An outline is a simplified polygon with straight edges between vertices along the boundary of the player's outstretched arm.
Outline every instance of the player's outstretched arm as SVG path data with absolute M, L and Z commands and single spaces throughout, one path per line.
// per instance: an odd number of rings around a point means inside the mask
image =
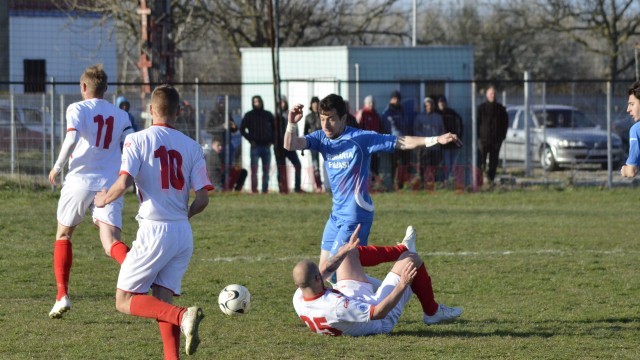
M 410 150 L 424 146 L 429 147 L 433 146 L 437 144 L 447 144 L 453 142 L 458 146 L 462 146 L 462 143 L 456 134 L 447 133 L 439 136 L 429 137 L 403 136 L 399 136 L 396 143 L 396 149 L 403 150 Z
M 283 146 L 286 149 L 290 151 L 297 150 L 304 150 L 307 146 L 307 142 L 305 137 L 301 137 L 297 135 L 294 125 L 299 122 L 302 118 L 302 110 L 304 106 L 301 104 L 296 104 L 290 111 L 288 115 L 288 121 L 287 126 L 284 137 Z
M 94 204 L 97 208 L 101 208 L 114 201 L 123 195 L 129 186 L 133 185 L 134 181 L 133 177 L 128 174 L 122 173 L 108 191 L 104 190 L 97 193 L 94 198 Z
M 195 191 L 195 197 L 194 201 L 190 204 L 188 216 L 190 218 L 195 215 L 203 211 L 207 206 L 209 202 L 209 197 L 207 188 L 203 188 Z
M 624 164 L 620 170 L 621 176 L 631 178 L 636 176 L 638 172 L 638 167 L 634 165 L 630 165 Z
M 389 295 L 382 300 L 379 304 L 375 306 L 371 319 L 372 320 L 377 320 L 385 318 L 390 311 L 397 305 L 407 287 L 410 286 L 417 273 L 417 270 L 413 262 L 406 262 L 408 263 L 404 266 L 400 275 L 401 278 L 399 283 L 392 291 Z
M 360 230 L 360 224 L 358 224 L 354 232 L 351 236 L 349 242 L 340 247 L 338 251 L 334 256 L 330 257 L 323 267 L 320 271 L 323 280 L 327 280 L 335 273 L 350 251 L 356 249 L 359 243 L 358 234 Z

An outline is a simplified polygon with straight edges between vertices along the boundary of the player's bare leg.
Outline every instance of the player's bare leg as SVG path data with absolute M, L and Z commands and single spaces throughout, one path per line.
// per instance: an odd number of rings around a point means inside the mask
M 58 223 L 56 234 L 56 240 L 54 245 L 53 264 L 57 290 L 56 301 L 49 314 L 50 319 L 61 318 L 65 313 L 71 309 L 71 304 L 68 295 L 68 284 L 70 275 L 70 271 L 72 263 L 72 248 L 71 237 L 75 228 L 74 226 L 69 227 Z
M 111 257 L 121 265 L 130 249 L 130 248 L 120 240 L 121 238 L 121 230 L 114 226 L 99 221 L 95 221 L 96 226 L 99 228 L 99 236 L 104 250 L 107 255 Z

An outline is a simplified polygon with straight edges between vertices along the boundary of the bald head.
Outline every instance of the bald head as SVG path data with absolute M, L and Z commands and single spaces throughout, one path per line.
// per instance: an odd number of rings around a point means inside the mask
M 316 277 L 320 277 L 320 273 L 317 265 L 313 262 L 309 260 L 303 260 L 298 263 L 294 268 L 292 274 L 294 283 L 300 288 L 305 288 L 312 287 L 316 279 Z

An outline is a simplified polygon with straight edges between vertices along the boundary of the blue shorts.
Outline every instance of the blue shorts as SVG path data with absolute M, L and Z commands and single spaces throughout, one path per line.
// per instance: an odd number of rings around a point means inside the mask
M 321 245 L 321 249 L 330 252 L 330 255 L 334 255 L 342 245 L 348 243 L 349 239 L 357 227 L 358 223 L 344 221 L 339 219 L 332 215 L 331 214 L 325 226 Z M 360 240 L 359 245 L 367 245 L 372 222 L 360 222 L 361 228 L 358 236 Z

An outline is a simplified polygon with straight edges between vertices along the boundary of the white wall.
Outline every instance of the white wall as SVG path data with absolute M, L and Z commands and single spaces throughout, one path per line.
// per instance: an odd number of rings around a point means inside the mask
M 98 63 L 102 63 L 111 82 L 115 81 L 117 77 L 116 41 L 112 20 L 102 24 L 98 23 L 101 18 L 95 17 L 72 19 L 59 13 L 35 12 L 28 15 L 10 14 L 9 25 L 10 37 L 9 41 L 10 81 L 23 81 L 23 59 L 46 59 L 47 81 L 53 76 L 55 81 L 66 82 L 79 82 L 80 76 L 86 67 Z M 56 92 L 78 94 L 78 85 L 56 86 Z M 15 85 L 14 89 L 16 93 L 23 93 L 23 87 Z

